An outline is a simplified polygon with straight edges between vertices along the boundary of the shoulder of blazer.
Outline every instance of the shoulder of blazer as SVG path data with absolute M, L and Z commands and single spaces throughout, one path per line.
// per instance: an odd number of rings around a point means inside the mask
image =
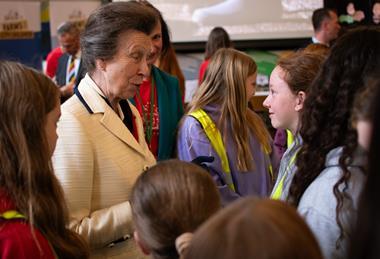
M 58 60 L 58 68 L 56 69 L 62 68 L 62 66 L 65 66 L 65 69 L 69 58 L 69 55 L 67 53 L 63 53 L 61 57 Z

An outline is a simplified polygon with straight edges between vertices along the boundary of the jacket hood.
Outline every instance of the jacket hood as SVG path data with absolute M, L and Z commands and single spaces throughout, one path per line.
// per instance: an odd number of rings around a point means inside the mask
M 326 157 L 325 165 L 326 167 L 339 166 L 339 159 L 341 156 L 343 151 L 343 147 L 341 146 L 340 146 L 329 151 L 329 152 Z M 358 147 L 354 153 L 354 157 L 352 162 L 349 166 L 355 166 L 360 167 L 364 166 L 366 162 L 366 158 L 365 151 Z

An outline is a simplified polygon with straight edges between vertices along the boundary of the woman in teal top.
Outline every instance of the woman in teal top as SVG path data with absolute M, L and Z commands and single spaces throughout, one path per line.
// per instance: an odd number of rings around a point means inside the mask
M 155 27 L 150 36 L 152 41 L 153 49 L 149 60 L 150 68 L 149 76 L 145 79 L 134 99 L 134 103 L 139 111 L 144 123 L 145 136 L 150 149 L 155 156 L 157 160 L 164 160 L 174 157 L 176 131 L 178 123 L 183 114 L 183 104 L 178 79 L 164 72 L 158 68 L 156 63 L 161 55 L 163 55 L 168 50 L 170 43 L 169 31 L 167 25 L 163 19 L 161 14 L 157 9 L 147 2 L 141 1 L 142 4 L 154 10 L 157 14 L 159 18 Z

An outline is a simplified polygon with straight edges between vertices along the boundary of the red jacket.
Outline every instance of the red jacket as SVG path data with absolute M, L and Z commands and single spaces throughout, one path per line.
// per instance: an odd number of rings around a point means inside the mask
M 60 47 L 56 47 L 58 48 L 53 49 L 48 55 L 46 59 L 46 73 L 50 78 L 54 78 L 55 74 L 56 76 L 56 71 L 58 66 L 58 62 L 59 58 L 63 55 L 63 53 Z
M 205 60 L 201 63 L 199 71 L 198 84 L 199 85 L 203 82 L 204 76 L 207 68 L 210 61 L 208 58 L 207 60 Z
M 0 218 L 0 259 L 11 258 L 16 258 L 20 259 L 27 258 L 36 258 L 51 259 L 56 258 L 55 254 L 48 241 L 37 228 L 33 228 L 35 236 L 35 239 L 32 234 L 31 227 L 24 219 L 8 219 Z M 0 190 L 0 214 L 10 210 L 16 210 L 14 204 L 5 192 Z

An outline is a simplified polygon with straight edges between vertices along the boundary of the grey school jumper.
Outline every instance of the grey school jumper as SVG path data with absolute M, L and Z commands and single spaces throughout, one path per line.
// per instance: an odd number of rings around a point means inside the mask
M 355 222 L 357 214 L 359 197 L 363 187 L 364 182 L 366 178 L 361 169 L 365 163 L 365 156 L 363 152 L 357 151 L 349 168 L 351 175 L 346 193 L 349 194 L 352 200 L 345 198 L 340 216 L 341 221 L 345 234 L 344 238 L 340 244 L 340 248 L 336 248 L 336 243 L 339 237 L 340 231 L 336 221 L 336 206 L 337 202 L 333 192 L 333 187 L 340 177 L 342 172 L 338 161 L 342 151 L 342 147 L 338 147 L 330 151 L 327 155 L 325 164 L 326 168 L 321 173 L 310 185 L 306 190 L 301 198 L 300 202 L 297 209 L 299 213 L 303 216 L 316 237 L 318 241 L 324 256 L 326 259 L 339 258 L 346 258 L 349 240 Z

